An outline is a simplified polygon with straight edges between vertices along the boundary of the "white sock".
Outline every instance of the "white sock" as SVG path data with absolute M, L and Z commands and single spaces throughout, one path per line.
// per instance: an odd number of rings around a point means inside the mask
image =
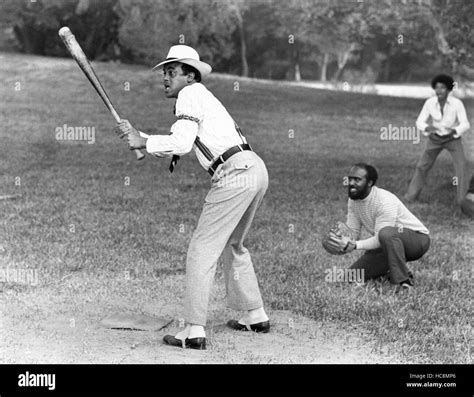
M 206 336 L 205 331 L 203 326 L 197 325 L 191 325 L 190 332 L 188 338 L 193 339 L 191 338 L 196 338 L 200 337 L 205 338 Z
M 245 325 L 249 325 L 258 323 L 268 321 L 269 319 L 265 312 L 263 307 L 260 307 L 262 308 L 251 310 L 249 310 L 244 317 L 239 320 L 239 323 Z
M 206 337 L 205 333 L 204 328 L 203 326 L 197 325 L 187 324 L 184 330 L 181 331 L 176 334 L 175 338 L 177 339 L 184 340 L 188 338 Z
M 190 332 L 191 328 L 191 325 L 189 324 L 187 324 L 185 328 L 176 334 L 175 338 L 177 339 L 184 340 L 189 337 Z

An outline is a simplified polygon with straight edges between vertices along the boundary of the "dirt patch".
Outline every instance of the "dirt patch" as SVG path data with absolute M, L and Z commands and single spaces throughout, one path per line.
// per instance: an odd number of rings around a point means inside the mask
M 123 280 L 108 276 L 106 288 L 101 277 L 88 277 L 78 274 L 52 286 L 21 289 L 7 288 L 0 294 L 4 314 L 0 336 L 4 343 L 1 363 L 141 363 L 145 364 L 218 363 L 378 363 L 398 362 L 396 358 L 375 351 L 374 346 L 369 337 L 348 324 L 347 330 L 330 323 L 324 323 L 294 314 L 290 311 L 267 311 L 271 319 L 272 329 L 270 334 L 233 331 L 224 325 L 229 318 L 238 318 L 239 314 L 223 307 L 224 297 L 223 280 L 217 280 L 212 296 L 207 332 L 208 348 L 205 352 L 167 346 L 162 343 L 163 335 L 176 333 L 179 329 L 184 276 L 164 276 L 152 281 L 138 281 L 128 284 L 127 289 L 122 288 Z M 139 313 L 173 319 L 171 324 L 159 331 L 135 331 L 106 329 L 100 321 L 111 314 L 120 313 Z

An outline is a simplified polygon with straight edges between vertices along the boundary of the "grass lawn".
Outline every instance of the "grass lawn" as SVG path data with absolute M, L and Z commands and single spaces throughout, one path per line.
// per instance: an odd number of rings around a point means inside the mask
M 423 259 L 410 265 L 417 285 L 412 293 L 398 296 L 388 283 L 372 282 L 362 286 L 325 282 L 325 269 L 349 266 L 360 253 L 331 257 L 321 247 L 320 239 L 333 221 L 345 219 L 347 195 L 342 179 L 353 162 L 366 161 L 379 169 L 379 186 L 401 196 L 405 192 L 425 142 L 380 141 L 380 129 L 385 126 L 413 126 L 423 101 L 334 92 L 241 80 L 236 91 L 235 79 L 214 75 L 205 83 L 229 110 L 256 151 L 266 162 L 270 177 L 270 187 L 247 240 L 267 307 L 276 310 L 287 310 L 349 330 L 355 327 L 364 331 L 364 338 L 376 342 L 377 350 L 395 352 L 403 363 L 471 363 L 472 303 L 473 223 L 456 208 L 453 168 L 448 153 L 443 153 L 435 164 L 420 202 L 409 207 L 429 229 L 432 237 L 431 248 Z M 131 281 L 122 288 L 136 287 L 144 301 L 156 292 L 143 287 L 156 279 L 184 274 L 186 250 L 210 183 L 208 174 L 200 167 L 193 153 L 183 157 L 172 175 L 168 171 L 169 160 L 149 157 L 139 163 L 112 132 L 114 121 L 73 60 L 0 54 L 1 98 L 1 194 L 22 194 L 21 199 L 1 201 L 0 268 L 36 268 L 38 285 L 1 282 L 0 301 L 10 292 L 18 298 L 34 289 L 38 293 L 56 285 L 71 274 L 92 280 L 99 274 L 109 274 L 111 279 L 125 274 Z M 173 102 L 163 96 L 160 77 L 141 66 L 99 63 L 94 66 L 120 113 L 142 131 L 165 134 L 173 120 Z M 95 127 L 95 143 L 58 141 L 54 130 L 62 125 Z M 470 131 L 464 142 L 472 164 L 473 139 Z M 474 100 L 464 101 L 474 126 Z M 107 296 L 107 282 L 102 285 Z

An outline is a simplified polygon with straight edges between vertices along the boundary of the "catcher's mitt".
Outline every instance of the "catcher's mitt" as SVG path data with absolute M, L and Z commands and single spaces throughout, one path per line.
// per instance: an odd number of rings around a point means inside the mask
M 341 222 L 337 222 L 330 230 L 331 231 L 327 232 L 323 238 L 322 243 L 323 248 L 329 253 L 333 255 L 342 255 L 348 252 L 342 250 L 335 248 L 329 244 L 330 232 L 331 232 L 339 236 L 344 236 L 349 237 L 352 241 L 353 236 L 351 231 L 347 225 Z

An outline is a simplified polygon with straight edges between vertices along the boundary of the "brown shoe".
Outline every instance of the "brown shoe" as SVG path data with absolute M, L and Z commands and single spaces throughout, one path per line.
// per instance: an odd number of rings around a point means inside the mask
M 268 321 L 247 325 L 240 324 L 237 320 L 230 320 L 227 322 L 227 326 L 235 330 L 242 331 L 251 331 L 259 333 L 268 333 L 270 330 L 270 322 Z
M 166 335 L 163 339 L 164 343 L 169 345 L 178 347 L 195 349 L 200 350 L 206 350 L 206 338 L 202 337 L 192 338 L 187 338 L 183 341 L 180 339 L 178 339 L 171 335 Z

